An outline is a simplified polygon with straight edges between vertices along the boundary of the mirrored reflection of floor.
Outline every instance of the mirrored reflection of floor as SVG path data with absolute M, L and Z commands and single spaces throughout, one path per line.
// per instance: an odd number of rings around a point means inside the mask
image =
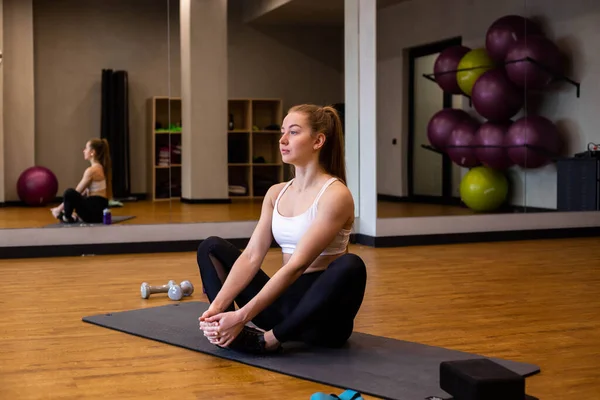
M 236 200 L 229 204 L 192 204 L 182 203 L 177 199 L 170 201 L 160 201 L 156 202 L 146 201 L 124 202 L 122 207 L 111 208 L 112 216 L 135 216 L 135 218 L 121 223 L 122 224 L 155 224 L 178 223 L 214 222 L 233 221 L 258 220 L 261 208 L 261 200 Z M 40 227 L 58 222 L 51 216 L 50 209 L 53 205 L 42 207 L 6 207 L 0 208 L 0 228 L 29 228 Z
M 453 205 L 444 205 L 421 203 L 395 202 L 384 201 L 378 201 L 378 218 L 396 218 L 417 217 L 440 216 L 471 215 L 475 214 L 473 211 L 465 207 Z
M 120 224 L 151 224 L 217 222 L 258 220 L 260 215 L 262 199 L 248 200 L 235 200 L 229 204 L 186 204 L 176 199 L 172 201 L 147 201 L 125 202 L 122 207 L 112 208 L 112 215 L 119 216 L 132 215 L 136 217 Z M 441 205 L 421 203 L 378 201 L 378 218 L 398 218 L 465 215 L 474 215 L 473 211 L 465 207 L 450 205 Z M 20 207 L 12 206 L 0 208 L 0 229 L 11 228 L 34 228 L 56 223 L 51 214 L 50 214 L 51 205 L 43 207 Z

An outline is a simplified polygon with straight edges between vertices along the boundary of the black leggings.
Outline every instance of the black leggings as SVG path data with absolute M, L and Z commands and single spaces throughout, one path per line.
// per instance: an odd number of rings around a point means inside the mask
M 67 218 L 72 216 L 73 211 L 76 211 L 80 219 L 88 223 L 101 223 L 103 220 L 103 210 L 108 207 L 109 203 L 107 198 L 100 196 L 94 196 L 84 197 L 79 192 L 71 188 L 65 191 L 63 197 L 64 209 L 64 213 Z
M 354 254 L 347 253 L 337 258 L 325 270 L 303 274 L 273 303 L 256 316 L 252 321 L 257 326 L 265 331 L 272 330 L 276 339 L 282 343 L 289 341 L 298 341 L 317 346 L 338 347 L 344 344 L 351 335 L 354 327 L 354 319 L 363 301 L 366 283 L 366 267 L 361 258 Z M 200 244 L 197 253 L 197 260 L 203 285 L 209 300 L 212 303 L 220 290 L 225 278 L 242 252 L 226 240 L 218 237 L 209 237 Z M 257 295 L 270 278 L 260 269 L 247 287 L 233 301 L 241 308 Z M 209 255 L 218 260 L 222 267 L 214 265 Z M 225 311 L 233 311 L 235 305 L 231 303 Z M 219 274 L 224 276 L 222 281 Z

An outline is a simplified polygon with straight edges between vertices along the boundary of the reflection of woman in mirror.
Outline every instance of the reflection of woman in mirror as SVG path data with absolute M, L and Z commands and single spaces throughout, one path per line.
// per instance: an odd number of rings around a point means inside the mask
M 85 170 L 81 180 L 75 189 L 70 188 L 65 191 L 63 197 L 63 204 L 51 209 L 52 215 L 61 221 L 67 223 L 72 223 L 81 221 L 89 223 L 100 223 L 103 219 L 103 210 L 107 208 L 109 204 L 108 199 L 112 196 L 111 189 L 111 163 L 109 145 L 106 139 L 99 139 L 95 138 L 87 142 L 83 151 L 84 159 L 90 162 L 91 165 Z
M 265 196 L 259 221 L 248 244 L 242 252 L 221 237 L 210 237 L 203 241 L 198 248 L 197 259 L 204 288 L 211 305 L 199 319 L 200 328 L 212 344 L 238 351 L 256 353 L 266 353 L 281 350 L 281 343 L 288 341 L 300 341 L 311 345 L 334 347 L 343 345 L 352 334 L 355 317 L 362 303 L 366 284 L 366 268 L 361 258 L 348 252 L 348 240 L 354 220 L 354 204 L 352 196 L 345 183 L 345 162 L 342 124 L 335 108 L 301 105 L 290 109 L 283 122 L 279 144 L 283 162 L 294 166 L 294 178 L 288 182 L 273 185 Z M 270 278 L 260 267 L 274 238 L 283 252 L 283 266 Z M 260 330 L 245 325 L 252 321 Z

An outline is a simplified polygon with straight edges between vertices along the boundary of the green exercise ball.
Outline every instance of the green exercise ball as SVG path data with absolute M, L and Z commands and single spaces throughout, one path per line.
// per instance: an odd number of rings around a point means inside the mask
M 502 172 L 483 166 L 471 168 L 463 178 L 460 184 L 460 192 L 461 200 L 471 209 L 475 211 L 493 211 L 500 207 L 506 200 L 508 193 L 508 181 Z
M 456 75 L 458 85 L 465 95 L 471 96 L 473 87 L 478 78 L 486 72 L 494 67 L 494 63 L 484 48 L 477 48 L 466 53 L 461 59 L 457 68 L 458 71 Z

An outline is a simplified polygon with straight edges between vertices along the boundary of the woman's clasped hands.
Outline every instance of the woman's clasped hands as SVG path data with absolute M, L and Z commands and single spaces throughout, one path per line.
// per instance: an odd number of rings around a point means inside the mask
M 235 311 L 213 314 L 209 308 L 199 319 L 199 329 L 203 331 L 204 335 L 210 342 L 212 344 L 222 347 L 228 347 L 244 328 L 244 322 L 239 313 Z

